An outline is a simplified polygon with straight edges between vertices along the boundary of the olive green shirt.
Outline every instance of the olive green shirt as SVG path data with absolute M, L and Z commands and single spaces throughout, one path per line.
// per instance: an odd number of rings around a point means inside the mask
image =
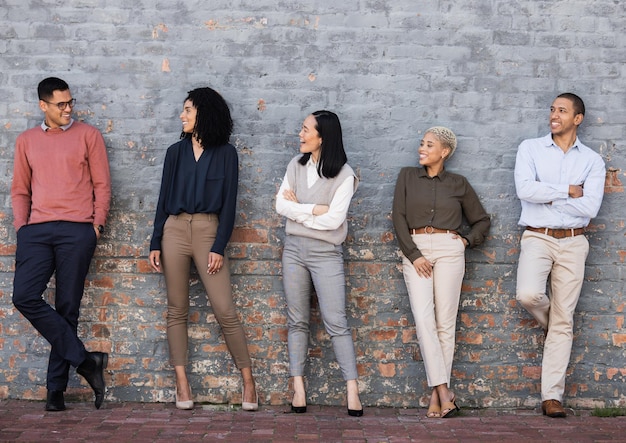
M 480 202 L 477 195 L 465 177 L 444 170 L 436 176 L 430 178 L 423 167 L 406 167 L 401 169 L 396 184 L 394 195 L 392 218 L 396 236 L 403 254 L 412 262 L 423 255 L 412 240 L 410 230 L 428 226 L 440 229 L 457 231 L 461 235 L 468 240 L 469 247 L 473 247 L 482 243 L 490 228 L 490 218 Z M 464 235 L 461 231 L 464 216 L 470 227 L 470 231 Z

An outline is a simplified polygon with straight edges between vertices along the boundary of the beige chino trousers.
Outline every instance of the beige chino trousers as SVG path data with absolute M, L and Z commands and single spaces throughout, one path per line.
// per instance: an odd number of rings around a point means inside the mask
M 455 330 L 461 290 L 465 269 L 465 245 L 460 237 L 454 238 L 455 234 L 445 233 L 412 235 L 412 239 L 425 258 L 433 264 L 433 273 L 431 278 L 423 278 L 418 275 L 413 264 L 404 255 L 402 264 L 404 277 L 416 326 L 417 336 L 429 386 L 433 387 L 446 383 L 449 387 L 455 346 Z
M 584 278 L 585 264 L 589 249 L 589 243 L 584 235 L 558 239 L 544 234 L 526 230 L 522 235 L 520 256 L 517 273 L 517 293 L 516 298 L 524 308 L 530 312 L 540 325 L 547 332 L 544 344 L 542 365 L 541 388 L 542 401 L 554 399 L 562 402 L 565 385 L 565 377 L 570 358 L 573 341 L 573 322 L 574 314 L 579 298 Z
M 218 217 L 214 214 L 188 214 L 170 215 L 164 226 L 162 243 L 161 260 L 166 283 L 168 304 L 167 319 L 167 333 L 171 363 L 175 366 L 186 365 L 188 361 L 188 324 L 189 302 L 189 282 L 191 262 L 193 260 L 206 292 L 215 317 L 221 327 L 227 347 L 233 358 L 238 369 L 251 367 L 251 361 L 243 328 L 236 311 L 232 296 L 228 258 L 224 255 L 224 263 L 222 269 L 214 275 L 207 274 L 208 259 L 218 228 Z

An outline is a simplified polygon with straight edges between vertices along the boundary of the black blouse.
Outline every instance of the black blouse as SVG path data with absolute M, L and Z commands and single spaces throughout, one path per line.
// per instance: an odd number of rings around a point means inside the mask
M 164 224 L 169 215 L 202 213 L 206 214 L 213 213 L 218 215 L 219 223 L 216 238 L 211 251 L 223 255 L 233 230 L 236 212 L 236 203 L 238 183 L 238 156 L 234 146 L 227 144 L 217 147 L 205 148 L 197 162 L 194 157 L 191 139 L 187 137 L 169 147 L 166 154 L 160 191 L 154 223 L 154 229 L 149 250 L 160 250 Z

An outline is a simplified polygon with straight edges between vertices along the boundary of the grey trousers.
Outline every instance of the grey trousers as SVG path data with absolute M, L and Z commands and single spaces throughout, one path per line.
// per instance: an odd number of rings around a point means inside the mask
M 356 360 L 351 331 L 348 325 L 345 307 L 346 302 L 343 248 L 324 241 L 298 236 L 286 235 L 282 261 L 283 284 L 287 303 L 288 329 L 288 345 L 290 369 L 291 376 L 303 376 L 308 349 L 310 318 L 310 304 L 313 288 L 316 293 L 324 326 L 331 339 L 335 355 L 341 369 L 344 380 L 357 380 Z

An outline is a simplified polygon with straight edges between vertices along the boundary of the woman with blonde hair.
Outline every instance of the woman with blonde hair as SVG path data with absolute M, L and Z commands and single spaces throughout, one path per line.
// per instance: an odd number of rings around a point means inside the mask
M 394 194 L 392 220 L 402 253 L 402 269 L 416 326 L 417 336 L 426 371 L 428 386 L 432 388 L 427 418 L 448 417 L 459 410 L 454 393 L 449 389 L 454 351 L 456 320 L 465 268 L 464 249 L 482 244 L 490 226 L 490 220 L 475 192 L 465 177 L 445 170 L 444 164 L 453 154 L 457 145 L 456 135 L 448 128 L 437 126 L 426 131 L 418 149 L 419 163 L 422 167 L 403 167 L 399 173 Z M 460 235 L 464 217 L 471 227 L 468 233 Z

